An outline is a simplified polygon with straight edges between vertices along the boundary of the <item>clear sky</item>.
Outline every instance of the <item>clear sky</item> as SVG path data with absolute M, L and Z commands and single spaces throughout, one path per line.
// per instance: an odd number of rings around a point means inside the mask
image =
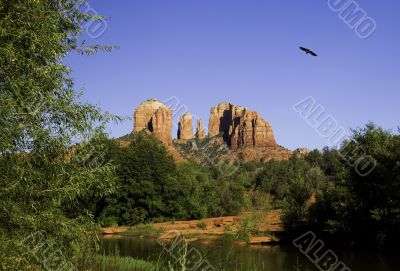
M 93 39 L 86 35 L 86 39 L 91 43 L 118 45 L 120 49 L 92 56 L 69 55 L 65 61 L 72 67 L 77 86 L 86 88 L 84 100 L 99 105 L 102 109 L 118 115 L 132 115 L 134 109 L 143 101 L 153 97 L 163 101 L 174 95 L 193 114 L 203 118 L 204 126 L 208 126 L 209 110 L 214 105 L 226 101 L 245 106 L 257 111 L 271 123 L 278 143 L 293 150 L 298 147 L 319 148 L 330 144 L 293 110 L 291 106 L 310 95 L 346 129 L 360 127 L 370 120 L 395 132 L 400 124 L 400 0 L 356 1 L 376 23 L 376 31 L 367 39 L 361 39 L 338 15 L 329 8 L 327 0 L 167 0 L 94 0 L 90 2 L 91 8 L 102 15 L 110 16 L 105 33 L 99 38 Z M 128 133 L 133 129 L 133 120 L 108 127 L 115 138 Z M 297 46 L 303 46 L 313 49 L 319 56 L 314 58 L 301 52 Z

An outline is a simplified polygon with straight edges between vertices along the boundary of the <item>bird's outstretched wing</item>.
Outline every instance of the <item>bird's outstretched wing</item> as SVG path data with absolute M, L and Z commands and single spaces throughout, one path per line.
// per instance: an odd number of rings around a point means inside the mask
M 305 54 L 311 54 L 313 56 L 317 56 L 317 54 L 311 50 L 307 48 L 303 47 L 298 47 L 303 51 L 307 53 Z
M 310 50 L 309 53 L 313 56 L 319 56 L 317 54 Z

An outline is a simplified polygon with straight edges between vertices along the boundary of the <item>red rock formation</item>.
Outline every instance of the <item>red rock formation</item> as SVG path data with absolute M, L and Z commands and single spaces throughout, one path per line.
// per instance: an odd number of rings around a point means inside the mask
M 222 103 L 211 109 L 209 128 L 209 136 L 213 136 L 221 133 L 224 135 L 224 139 L 227 144 L 233 148 L 242 147 L 267 147 L 276 146 L 273 132 L 271 127 L 268 122 L 261 118 L 257 112 L 249 110 L 249 109 L 226 103 Z
M 197 123 L 196 138 L 201 139 L 205 138 L 205 132 L 202 125 L 202 119 L 200 118 L 198 118 Z
M 179 140 L 188 140 L 193 139 L 193 128 L 192 115 L 188 112 L 186 113 L 180 117 L 178 125 L 178 136 L 177 136 Z
M 272 159 L 280 160 L 289 158 L 292 154 L 292 152 L 276 144 L 273 132 L 269 123 L 260 117 L 258 113 L 249 109 L 228 103 L 222 103 L 210 109 L 209 136 L 210 137 L 220 134 L 224 136 L 215 138 L 216 148 L 225 142 L 229 148 L 229 153 L 227 159 L 235 160 L 237 158 L 245 161 L 254 160 L 266 161 Z M 138 132 L 145 129 L 152 133 L 163 142 L 167 144 L 170 152 L 177 160 L 182 159 L 177 149 L 172 146 L 172 110 L 162 103 L 155 99 L 151 99 L 144 102 L 135 110 L 134 117 L 134 132 Z M 193 132 L 192 116 L 189 112 L 180 117 L 178 132 L 178 137 L 177 144 L 184 143 L 194 137 Z M 197 124 L 196 138 L 200 139 L 205 137 L 205 133 L 203 128 L 201 119 L 198 119 Z
M 228 103 L 221 103 L 211 109 L 210 113 L 209 132 L 209 138 L 222 133 L 224 142 L 231 148 L 231 155 L 246 161 L 253 160 L 258 160 L 265 161 L 273 159 L 280 160 L 287 159 L 292 155 L 291 151 L 285 149 L 277 145 L 274 136 L 272 128 L 269 123 L 260 117 L 258 113 L 249 109 Z
M 215 136 L 221 132 L 223 132 L 229 130 L 230 123 L 232 122 L 232 111 L 231 104 L 226 103 L 222 103 L 212 108 L 211 109 L 210 113 L 209 126 L 208 133 L 209 137 Z
M 144 129 L 146 129 L 153 133 L 155 136 L 168 145 L 172 145 L 172 110 L 157 100 L 155 99 L 151 99 L 144 102 L 135 110 L 134 115 L 134 132 L 138 132 Z

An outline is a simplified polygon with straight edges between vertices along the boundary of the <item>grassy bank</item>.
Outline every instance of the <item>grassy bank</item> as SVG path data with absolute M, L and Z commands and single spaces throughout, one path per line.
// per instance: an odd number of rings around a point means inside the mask
M 112 256 L 97 256 L 93 264 L 92 270 L 101 271 L 154 271 L 163 270 L 159 264 L 147 261 L 132 258 L 128 257 Z
M 128 257 L 110 256 L 97 256 L 94 262 L 91 270 L 96 271 L 184 271 L 188 269 L 183 266 L 175 266 L 167 265 L 169 266 L 164 266 L 158 263 L 141 260 Z M 310 269 L 304 269 L 297 260 L 297 264 L 293 267 L 292 271 L 306 271 Z M 256 266 L 245 269 L 242 267 L 238 267 L 234 270 L 240 271 L 244 270 L 251 271 L 256 271 L 258 267 L 254 267 Z M 222 267 L 216 270 L 224 271 L 233 270 Z M 185 262 L 186 259 L 181 259 Z

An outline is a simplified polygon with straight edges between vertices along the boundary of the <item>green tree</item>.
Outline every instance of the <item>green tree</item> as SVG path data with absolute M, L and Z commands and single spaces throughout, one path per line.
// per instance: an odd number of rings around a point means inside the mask
M 311 214 L 312 218 L 321 229 L 330 231 L 341 240 L 348 243 L 363 244 L 378 246 L 395 246 L 400 239 L 398 231 L 400 224 L 400 150 L 400 136 L 369 123 L 365 128 L 354 130 L 351 138 L 343 144 L 339 152 L 342 157 L 342 166 L 346 170 L 335 172 L 337 178 L 332 180 L 325 189 L 319 192 L 317 198 L 317 203 L 312 209 Z
M 309 153 L 304 159 L 314 166 L 318 166 L 330 180 L 339 180 L 342 178 L 344 178 L 347 173 L 346 163 L 345 165 L 342 155 L 340 154 L 340 150 L 332 149 L 325 147 L 322 152 L 318 150 L 314 150 Z
M 105 226 L 116 224 L 125 225 L 132 225 L 169 219 L 182 220 L 203 218 L 216 213 L 218 202 L 216 183 L 210 179 L 208 172 L 196 164 L 185 162 L 181 162 L 177 165 L 167 150 L 164 144 L 152 135 L 144 131 L 130 136 L 130 143 L 112 154 L 113 158 L 117 165 L 118 184 L 119 188 L 113 194 L 106 197 L 98 203 L 101 209 L 98 219 Z
M 131 137 L 131 142 L 116 153 L 113 159 L 117 163 L 118 189 L 113 195 L 105 199 L 104 209 L 99 217 L 101 221 L 108 217 L 114 217 L 118 218 L 118 224 L 123 225 L 133 225 L 148 222 L 157 218 L 162 218 L 168 214 L 168 209 L 163 199 L 165 194 L 168 194 L 168 189 L 171 189 L 170 184 L 176 174 L 176 165 L 163 143 L 153 136 L 143 131 Z
M 281 208 L 283 213 L 283 218 L 286 228 L 291 229 L 308 223 L 308 213 L 310 205 L 311 196 L 324 186 L 325 180 L 325 175 L 316 163 L 311 163 L 302 158 L 293 157 L 285 161 L 270 161 L 265 164 L 263 170 L 259 172 L 255 179 L 256 188 L 271 195 L 276 208 Z
M 400 213 L 400 137 L 369 122 L 364 129 L 353 130 L 353 135 L 350 142 L 344 146 L 341 152 L 345 155 L 351 155 L 345 159 L 350 160 L 349 167 L 350 175 L 348 181 L 348 189 L 357 204 L 352 221 L 352 230 L 357 233 L 373 237 L 376 245 L 381 246 L 387 244 L 394 245 L 399 239 Z M 354 161 L 354 166 L 350 164 Z
M 66 54 L 72 51 L 94 53 L 99 47 L 78 47 L 78 40 L 82 23 L 100 18 L 90 15 L 81 13 L 79 7 L 85 1 L 71 0 L 1 0 L 0 5 L 0 198 L 0 265 L 3 270 L 42 270 L 44 264 L 55 267 L 65 261 L 70 265 L 79 266 L 84 258 L 82 253 L 89 254 L 96 240 L 92 215 L 88 213 L 65 215 L 64 207 L 71 209 L 78 203 L 79 199 L 91 194 L 104 195 L 114 190 L 113 165 L 104 159 L 102 144 L 92 147 L 89 141 L 104 136 L 103 129 L 110 116 L 102 114 L 97 107 L 79 102 L 79 97 L 74 90 L 73 82 L 69 75 L 70 69 L 61 62 Z M 44 261 L 42 254 L 48 251 L 55 252 Z
M 177 205 L 173 210 L 183 210 L 179 213 L 173 214 L 175 219 L 199 219 L 215 215 L 217 211 L 218 203 L 218 197 L 216 184 L 214 180 L 210 179 L 208 171 L 193 163 L 182 162 L 178 164 L 178 174 L 176 178 L 175 190 L 171 195 L 172 197 L 168 201 Z

